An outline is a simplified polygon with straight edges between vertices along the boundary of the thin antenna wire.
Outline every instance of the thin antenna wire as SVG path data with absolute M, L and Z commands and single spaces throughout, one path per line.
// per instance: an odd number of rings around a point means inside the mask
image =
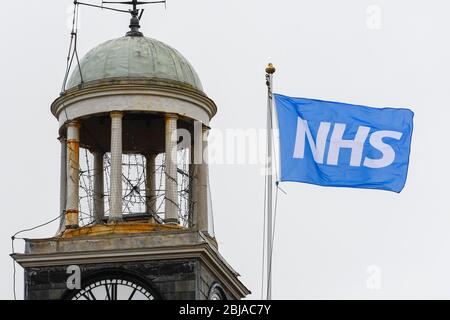
M 80 75 L 81 83 L 82 86 L 84 82 L 81 68 L 80 61 L 78 53 L 78 32 L 79 14 L 79 6 L 77 5 L 75 25 L 75 34 L 74 51 L 77 61 L 77 63 Z
M 73 60 L 72 49 L 74 40 L 75 32 L 75 22 L 77 9 L 77 5 L 75 4 L 74 3 L 74 7 L 72 23 L 71 38 L 67 58 L 65 74 L 62 86 L 61 93 L 65 92 L 65 88 L 68 77 Z
M 50 224 L 51 223 L 61 218 L 59 214 L 57 217 L 49 221 L 31 228 L 21 230 L 17 232 L 11 236 L 11 246 L 12 254 L 16 254 L 15 253 L 14 241 L 17 239 L 25 240 L 24 238 L 20 238 L 16 236 L 20 234 L 27 232 L 32 231 Z M 14 259 L 13 260 L 13 295 L 15 301 L 16 299 L 16 263 Z
M 81 86 L 84 82 L 78 52 L 77 46 L 78 40 L 78 34 L 79 12 L 79 7 L 76 1 L 74 3 L 74 7 L 72 23 L 71 37 L 67 59 L 65 75 L 63 81 L 61 92 L 62 95 L 65 92 L 68 78 L 74 59 L 76 59 L 78 68 L 80 74 L 81 82 Z

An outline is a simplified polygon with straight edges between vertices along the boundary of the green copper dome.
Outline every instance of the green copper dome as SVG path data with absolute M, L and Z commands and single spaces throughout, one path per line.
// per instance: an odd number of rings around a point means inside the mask
M 84 56 L 80 63 L 84 83 L 97 80 L 119 78 L 151 78 L 161 80 L 168 80 L 181 82 L 201 91 L 203 90 L 202 85 L 198 76 L 193 68 L 190 64 L 178 51 L 159 41 L 145 37 L 134 37 L 127 36 L 108 41 L 94 48 Z M 76 66 L 67 84 L 67 89 L 73 88 L 81 83 L 80 73 L 78 67 Z

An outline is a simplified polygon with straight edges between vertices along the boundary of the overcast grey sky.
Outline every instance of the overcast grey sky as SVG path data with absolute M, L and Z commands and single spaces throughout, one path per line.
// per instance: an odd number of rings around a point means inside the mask
M 142 32 L 178 49 L 197 70 L 206 92 L 218 105 L 219 111 L 211 125 L 219 129 L 248 128 L 261 129 L 265 127 L 265 90 L 264 68 L 269 61 L 276 65 L 275 90 L 282 94 L 382 107 L 410 107 L 416 114 L 408 182 L 402 194 L 379 191 L 330 188 L 290 183 L 282 185 L 287 194 L 280 197 L 274 258 L 273 295 L 275 299 L 346 298 L 450 298 L 450 241 L 449 186 L 450 175 L 448 142 L 450 47 L 448 40 L 450 2 L 443 0 L 309 0 L 249 0 L 245 1 L 169 0 L 167 10 L 157 6 L 146 11 L 142 24 Z M 10 236 L 17 230 L 37 225 L 57 216 L 59 203 L 59 143 L 57 139 L 57 122 L 49 111 L 51 102 L 58 96 L 63 78 L 70 31 L 67 25 L 71 10 L 72 0 L 48 1 L 3 2 L 0 12 L 1 72 L 0 84 L 2 119 L 0 128 L 1 170 L 0 198 L 2 206 L 0 230 L 0 298 L 12 299 L 12 262 L 10 258 Z M 242 276 L 242 280 L 253 292 L 252 298 L 260 298 L 264 178 L 258 165 L 212 165 L 210 171 L 216 234 L 222 254 Z M 127 31 L 129 16 L 82 7 L 79 46 L 80 54 L 109 39 L 121 36 Z M 58 225 L 54 225 L 26 235 L 29 237 L 46 237 L 55 234 Z M 17 293 L 20 298 L 23 292 L 22 271 L 18 266 Z M 18 240 L 16 250 L 23 250 L 23 244 Z

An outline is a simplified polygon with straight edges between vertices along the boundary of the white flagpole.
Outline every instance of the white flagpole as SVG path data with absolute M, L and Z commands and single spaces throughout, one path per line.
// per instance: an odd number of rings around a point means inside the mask
M 266 177 L 267 193 L 266 201 L 267 223 L 267 258 L 267 300 L 272 300 L 272 265 L 273 221 L 273 206 L 272 202 L 273 186 L 273 163 L 272 159 L 273 143 L 273 111 L 272 113 L 273 105 L 273 75 L 276 70 L 270 62 L 266 69 L 266 84 L 268 89 L 267 108 L 267 157 L 266 161 L 267 167 Z

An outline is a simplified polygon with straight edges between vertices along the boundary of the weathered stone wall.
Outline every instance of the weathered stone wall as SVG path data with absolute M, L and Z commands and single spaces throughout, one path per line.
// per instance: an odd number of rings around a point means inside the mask
M 81 279 L 88 277 L 93 273 L 103 270 L 119 270 L 137 275 L 146 280 L 151 287 L 153 287 L 156 295 L 165 300 L 199 300 L 208 299 L 210 287 L 218 282 L 209 270 L 197 259 L 186 259 L 184 260 L 166 260 L 142 262 L 115 263 L 80 265 L 81 273 Z M 66 272 L 68 266 L 59 266 L 57 267 L 27 268 L 25 271 L 25 298 L 31 300 L 61 299 L 67 291 L 66 281 L 69 276 Z M 227 298 L 231 296 L 226 292 Z
M 219 284 L 224 292 L 223 292 L 225 295 L 227 300 L 233 300 L 232 296 L 228 291 L 224 289 L 223 285 L 221 285 L 207 267 L 203 264 L 199 264 L 198 290 L 198 295 L 197 299 L 200 300 L 205 300 L 209 299 L 210 290 L 215 284 Z

